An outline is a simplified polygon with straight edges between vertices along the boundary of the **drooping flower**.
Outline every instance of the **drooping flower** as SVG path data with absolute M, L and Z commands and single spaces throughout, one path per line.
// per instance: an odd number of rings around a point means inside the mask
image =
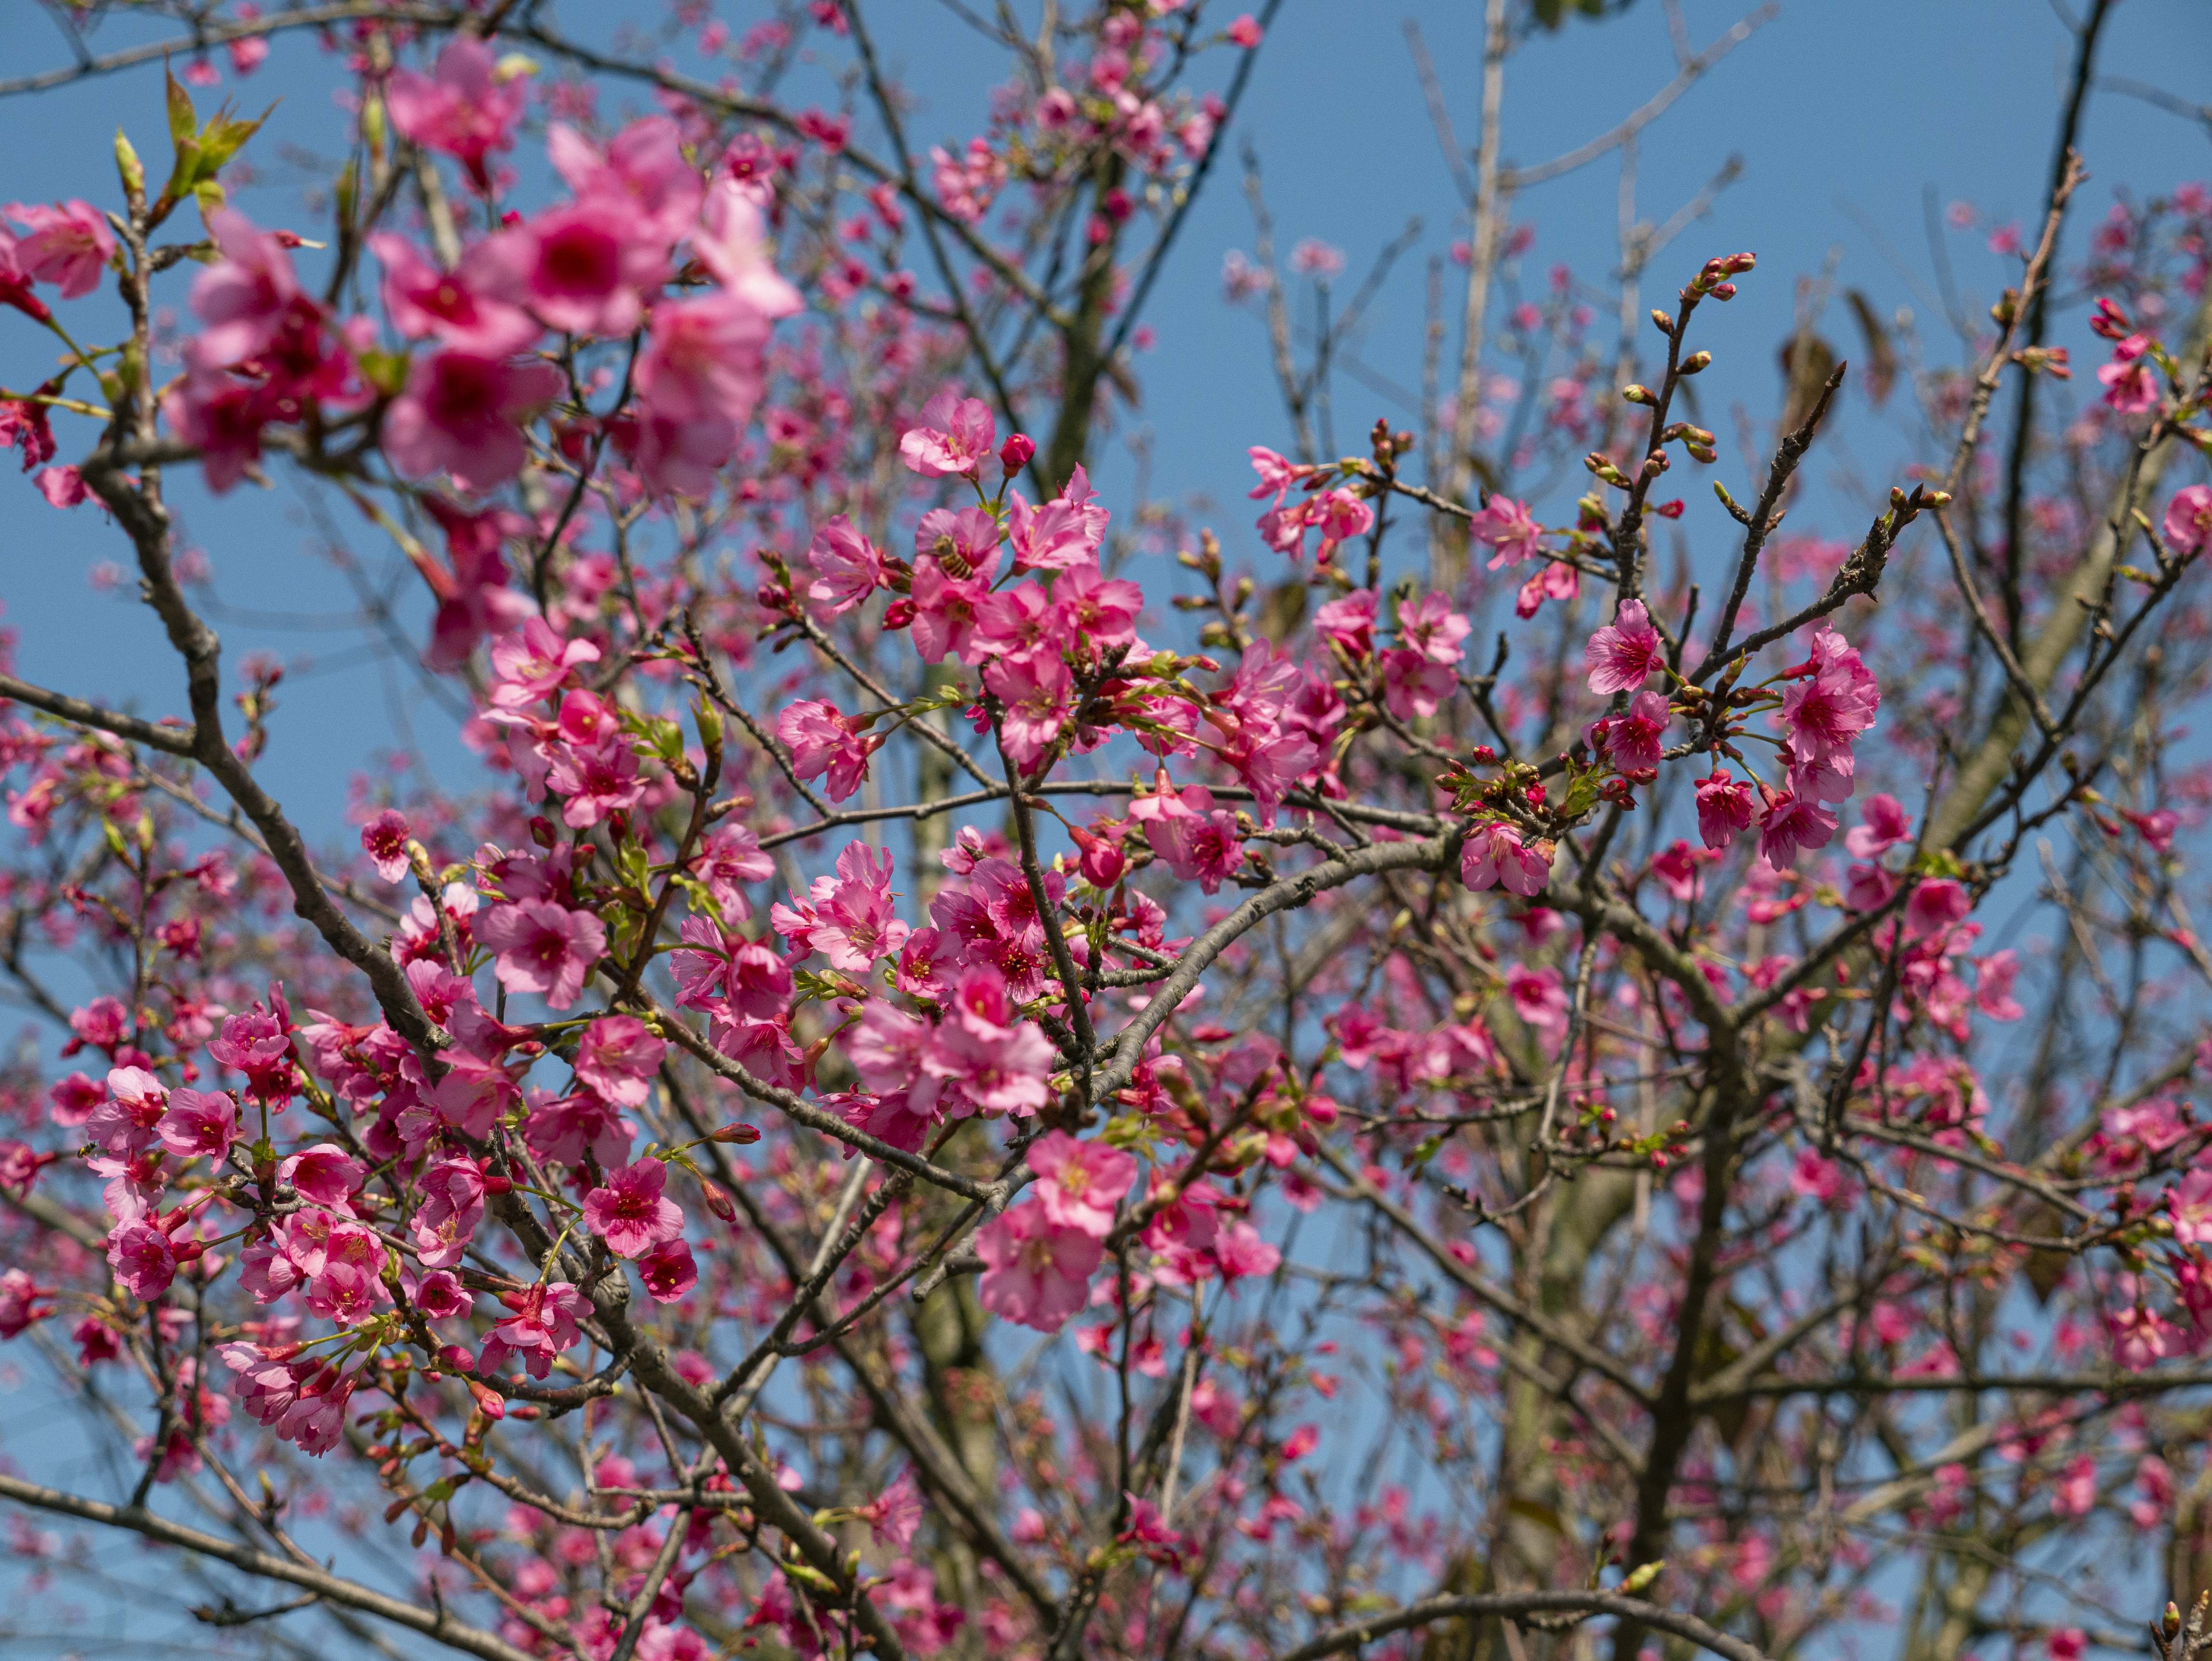
M 1728 770 L 1721 769 L 1697 782 L 1695 793 L 1700 836 L 1708 849 L 1723 849 L 1750 825 L 1753 813 L 1750 785 L 1737 782 Z
M 410 857 L 404 847 L 410 833 L 407 819 L 397 809 L 383 809 L 364 826 L 361 835 L 361 846 L 369 856 L 380 879 L 388 884 L 403 881 L 410 868 Z
M 884 741 L 881 736 L 859 733 L 830 703 L 815 700 L 800 700 L 787 707 L 778 717 L 777 735 L 792 752 L 793 770 L 802 781 L 828 774 L 827 792 L 831 801 L 843 800 L 854 794 L 866 773 L 869 757 Z
M 1493 494 L 1470 525 L 1470 533 L 1474 539 L 1497 550 L 1487 568 L 1495 570 L 1504 564 L 1517 563 L 1538 554 L 1543 527 L 1535 520 L 1525 502 Z
M 835 618 L 859 605 L 886 581 L 886 570 L 880 553 L 843 514 L 834 516 L 816 531 L 806 552 L 809 563 L 817 575 L 809 589 L 809 598 Z
M 1621 605 L 1615 621 L 1595 631 L 1585 646 L 1585 659 L 1589 669 L 1588 684 L 1590 691 L 1607 696 L 1638 688 L 1665 663 L 1664 646 L 1641 600 L 1631 599 Z
M 408 338 L 435 338 L 448 347 L 484 357 L 502 359 L 529 346 L 543 330 L 522 308 L 484 292 L 477 285 L 482 273 L 471 274 L 465 261 L 463 268 L 447 272 L 433 265 L 404 235 L 380 231 L 368 239 L 384 271 L 382 293 L 394 327 Z
M 1816 849 L 1828 844 L 1837 828 L 1836 816 L 1815 800 L 1785 793 L 1773 798 L 1760 821 L 1759 853 L 1778 873 L 1792 867 L 1801 849 Z
M 1490 821 L 1477 824 L 1469 833 L 1462 849 L 1462 877 L 1468 888 L 1479 891 L 1498 885 L 1522 897 L 1534 897 L 1547 885 L 1554 849 L 1549 842 L 1528 843 L 1520 829 L 1501 821 Z

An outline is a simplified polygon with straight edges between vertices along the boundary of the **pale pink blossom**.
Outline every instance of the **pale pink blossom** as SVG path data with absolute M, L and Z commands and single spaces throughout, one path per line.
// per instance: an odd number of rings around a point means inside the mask
M 989 406 L 978 399 L 960 399 L 949 390 L 939 392 L 926 405 L 918 424 L 903 434 L 899 447 L 902 460 L 911 470 L 927 478 L 977 474 L 992 455 L 995 439 L 995 423 Z
M 0 211 L 26 232 L 15 243 L 15 261 L 31 278 L 57 284 L 64 299 L 78 299 L 96 287 L 117 244 L 103 214 L 79 198 L 51 205 L 9 203 Z
M 1136 1176 L 1136 1161 L 1130 1154 L 1098 1141 L 1083 1141 L 1060 1131 L 1051 1131 L 1030 1144 L 1026 1160 L 1038 1177 L 1038 1197 L 1051 1224 L 1082 1230 L 1103 1240 L 1113 1226 L 1115 1207 Z
M 1541 892 L 1548 883 L 1553 849 L 1548 842 L 1527 843 L 1518 829 L 1500 820 L 1476 824 L 1462 845 L 1461 873 L 1467 887 L 1479 891 L 1499 885 L 1516 895 L 1529 898 Z
M 2179 554 L 2202 553 L 2212 542 L 2212 487 L 2198 484 L 2180 489 L 2171 501 L 2162 520 L 2163 535 L 2172 551 Z
M 815 532 L 807 551 L 808 562 L 817 575 L 808 590 L 809 597 L 834 618 L 859 605 L 889 580 L 881 554 L 844 514 L 834 515 Z
M 575 1077 L 605 1101 L 626 1106 L 641 1106 L 648 1098 L 651 1080 L 654 1077 L 667 1050 L 666 1042 L 649 1031 L 642 1021 L 631 1016 L 606 1016 L 592 1022 L 580 1042 L 574 1065 Z
M 792 752 L 793 770 L 802 781 L 827 774 L 827 793 L 831 801 L 843 800 L 854 794 L 866 773 L 869 757 L 884 741 L 880 736 L 859 733 L 832 704 L 823 701 L 800 700 L 787 707 L 777 718 L 777 735 Z
M 1473 538 L 1497 550 L 1487 568 L 1495 570 L 1504 564 L 1518 563 L 1538 554 L 1544 529 L 1534 519 L 1525 502 L 1492 494 L 1468 527 Z
M 977 1231 L 975 1245 L 986 1267 L 977 1288 L 983 1308 L 1006 1319 L 1044 1332 L 1056 1332 L 1087 1300 L 1089 1283 L 1103 1256 L 1100 1238 L 1079 1227 L 1053 1223 L 1041 1201 L 1015 1206 Z

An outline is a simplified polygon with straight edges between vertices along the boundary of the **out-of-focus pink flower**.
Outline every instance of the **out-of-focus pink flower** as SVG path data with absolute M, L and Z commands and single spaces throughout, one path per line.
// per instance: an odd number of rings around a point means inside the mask
M 1091 1278 L 1103 1256 L 1100 1238 L 1082 1228 L 1052 1222 L 1041 1200 L 1017 1205 L 976 1232 L 975 1247 L 986 1267 L 977 1288 L 982 1307 L 1005 1318 L 1042 1331 L 1054 1332 L 1086 1302 Z
M 1525 502 L 1493 494 L 1470 524 L 1470 533 L 1474 539 L 1496 549 L 1487 568 L 1492 569 L 1533 557 L 1539 552 L 1543 527 L 1535 520 Z
M 1862 806 L 1862 823 L 1847 832 L 1844 839 L 1847 850 L 1855 859 L 1873 860 L 1891 847 L 1911 839 L 1911 818 L 1898 800 L 1884 793 L 1869 796 Z
M 1263 38 L 1263 27 L 1249 13 L 1241 15 L 1232 21 L 1227 30 L 1228 38 L 1236 46 L 1248 50 L 1256 47 Z
M 116 246 L 112 233 L 100 211 L 80 198 L 50 205 L 9 203 L 0 212 L 26 232 L 15 244 L 18 266 L 32 278 L 57 284 L 64 299 L 76 299 L 95 288 Z
M 1972 898 L 1961 883 L 1948 878 L 1923 880 L 1916 886 L 1905 908 L 1907 931 L 1917 936 L 1942 935 L 1966 918 L 1972 908 Z
M 575 1345 L 581 1336 L 578 1323 L 592 1311 L 589 1303 L 571 1282 L 557 1281 L 505 1296 L 514 1313 L 495 1324 L 485 1341 L 478 1366 L 483 1373 L 497 1373 L 513 1356 L 520 1355 L 531 1378 L 546 1378 L 553 1356 Z
M 2198 484 L 2179 490 L 2170 502 L 2162 522 L 2163 535 L 2173 552 L 2187 554 L 2203 552 L 2212 541 L 2212 487 Z
M 555 208 L 488 239 L 474 257 L 485 271 L 486 286 L 507 301 L 525 307 L 548 327 L 570 333 L 613 338 L 629 334 L 640 319 L 645 294 L 658 288 L 665 269 L 665 246 L 611 207 L 594 202 Z
M 553 166 L 579 198 L 610 209 L 630 222 L 639 237 L 650 237 L 665 246 L 684 234 L 698 215 L 704 195 L 699 171 L 683 157 L 678 125 L 667 116 L 653 116 L 633 122 L 618 132 L 604 152 L 565 122 L 553 122 L 547 130 L 547 151 Z
M 538 338 L 543 328 L 520 307 L 482 291 L 467 269 L 441 271 L 423 257 L 407 239 L 392 232 L 378 232 L 368 242 L 384 268 L 383 295 L 394 326 L 408 338 L 436 338 L 448 347 L 484 357 L 505 358 Z
M 404 390 L 385 412 L 382 434 L 386 453 L 402 473 L 418 478 L 447 471 L 465 490 L 486 490 L 514 477 L 522 467 L 527 451 L 520 423 L 560 396 L 565 386 L 560 371 L 550 364 L 519 363 L 456 350 L 441 350 L 414 362 Z
M 988 405 L 976 399 L 960 399 L 949 390 L 939 392 L 925 406 L 919 423 L 902 435 L 899 446 L 902 460 L 911 470 L 926 478 L 976 474 L 993 454 L 996 424 Z
M 518 76 L 501 82 L 496 74 L 496 62 L 489 46 L 473 36 L 455 35 L 443 50 L 431 77 L 404 68 L 393 72 L 386 88 L 386 102 L 394 125 L 407 139 L 463 162 L 479 193 L 489 194 L 489 155 L 511 146 L 514 129 L 526 108 L 526 89 Z

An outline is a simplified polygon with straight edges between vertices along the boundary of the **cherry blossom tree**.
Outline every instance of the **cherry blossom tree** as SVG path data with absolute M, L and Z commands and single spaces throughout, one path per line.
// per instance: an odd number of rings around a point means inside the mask
M 1158 0 L 975 16 L 987 130 L 925 148 L 860 0 L 780 0 L 731 25 L 694 6 L 598 45 L 524 3 L 178 6 L 163 111 L 125 107 L 108 196 L 0 208 L 0 434 L 52 510 L 100 521 L 167 636 L 168 708 L 131 714 L 89 654 L 67 686 L 0 675 L 7 989 L 35 1023 L 0 1075 L 0 1339 L 76 1406 L 110 1481 L 0 1470 L 18 1580 L 101 1587 L 98 1542 L 136 1536 L 234 1640 L 264 1650 L 689 1661 L 711 1655 L 1128 1657 L 1781 1656 L 1881 1625 L 1916 1658 L 2131 1645 L 2089 1560 L 2130 1542 L 2162 1655 L 2197 1653 L 2212 1556 L 2202 1354 L 2212 1329 L 2212 1132 L 2189 1098 L 2212 1058 L 2190 851 L 2212 783 L 2188 730 L 2204 709 L 2212 191 L 2129 198 L 2069 256 L 2106 0 L 2083 17 L 2040 220 L 1990 237 L 2011 277 L 1948 367 L 1858 307 L 1869 360 L 1856 378 L 1821 336 L 1827 285 L 1807 282 L 1773 420 L 1741 419 L 1741 469 L 1694 416 L 1757 385 L 1701 342 L 1760 262 L 1669 250 L 1705 206 L 1624 235 L 1608 340 L 1583 289 L 1518 298 L 1519 210 L 1546 180 L 1611 158 L 1632 195 L 1637 137 L 1766 18 L 1679 53 L 1661 97 L 1557 163 L 1509 168 L 1498 140 L 1511 56 L 1564 9 L 1486 0 L 1480 142 L 1460 188 L 1458 363 L 1424 416 L 1335 456 L 1328 367 L 1368 300 L 1331 307 L 1345 257 L 1315 241 L 1279 260 L 1256 155 L 1245 164 L 1256 243 L 1223 272 L 1283 393 L 1282 450 L 1251 443 L 1249 567 L 1212 529 L 1093 488 L 1148 300 L 1215 165 L 1276 17 Z M 410 655 L 460 709 L 465 788 L 365 782 L 350 802 L 288 812 L 269 780 L 281 674 L 224 656 L 196 563 L 240 491 L 280 474 L 373 526 L 428 602 Z M 343 163 L 313 222 L 241 208 L 233 185 L 260 126 L 204 89 L 260 70 L 278 36 L 308 36 L 346 114 Z M 1853 397 L 1878 407 L 1898 382 L 1919 458 L 1832 542 L 1803 465 Z M 133 48 L 0 87 L 12 97 L 151 60 Z M 835 109 L 787 95 L 799 59 L 835 65 Z

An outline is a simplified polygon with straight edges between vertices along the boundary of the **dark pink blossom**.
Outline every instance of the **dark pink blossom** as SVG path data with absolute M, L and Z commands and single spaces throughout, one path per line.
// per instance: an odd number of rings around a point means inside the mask
M 1615 621 L 1595 631 L 1585 646 L 1585 659 L 1589 669 L 1588 685 L 1591 691 L 1606 696 L 1638 688 L 1665 663 L 1664 646 L 1641 600 L 1631 599 L 1621 605 Z
M 607 947 L 604 927 L 596 916 L 545 901 L 534 900 L 493 906 L 475 922 L 476 938 L 495 952 L 497 977 L 508 990 L 539 994 L 556 1010 L 570 1007 L 580 995 L 585 977 Z
M 589 1190 L 582 1204 L 582 1218 L 588 1229 L 605 1240 L 610 1250 L 623 1257 L 637 1257 L 653 1247 L 679 1237 L 684 1218 L 681 1207 L 664 1195 L 668 1168 L 659 1159 L 647 1158 L 608 1173 L 605 1185 Z
M 368 855 L 380 879 L 388 883 L 400 883 L 409 873 L 410 861 L 405 846 L 410 832 L 406 818 L 396 809 L 383 809 L 363 827 L 360 840 L 363 851 Z
M 491 48 L 475 36 L 457 33 L 448 40 L 430 77 L 404 68 L 392 74 L 384 95 L 393 125 L 407 139 L 463 162 L 479 193 L 489 194 L 489 155 L 508 148 L 526 103 L 526 88 L 520 77 L 501 77 Z

